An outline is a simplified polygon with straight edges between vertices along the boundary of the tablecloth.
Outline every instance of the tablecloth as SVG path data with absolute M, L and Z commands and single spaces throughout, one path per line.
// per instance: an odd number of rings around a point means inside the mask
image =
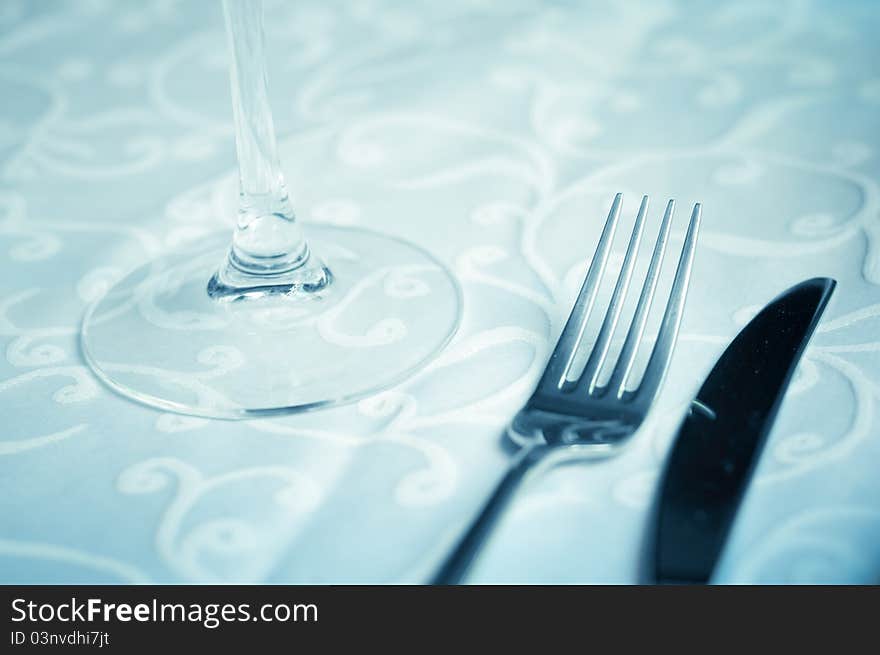
M 648 420 L 620 457 L 557 467 L 524 488 L 477 564 L 472 582 L 625 583 L 638 581 L 656 478 L 687 404 L 720 352 L 754 311 L 791 284 L 819 274 L 840 283 L 788 393 L 714 578 L 719 583 L 811 582 L 860 583 L 880 581 L 880 56 L 878 6 L 871 2 L 490 2 L 475 0 L 415 3 L 380 0 L 268 2 L 266 15 L 271 95 L 283 165 L 299 217 L 304 221 L 369 227 L 411 240 L 431 251 L 454 271 L 465 293 L 462 327 L 443 354 L 403 385 L 348 406 L 306 414 L 240 422 L 200 419 L 153 410 L 117 396 L 99 383 L 80 357 L 77 332 L 86 306 L 129 269 L 178 245 L 233 225 L 237 187 L 225 36 L 219 2 L 4 1 L 0 6 L 0 484 L 0 583 L 417 583 L 425 581 L 496 483 L 514 453 L 503 428 L 531 392 L 573 300 L 614 192 L 623 191 L 629 221 L 643 193 L 652 195 L 651 226 L 669 197 L 679 204 L 671 249 L 679 248 L 689 207 L 702 201 L 705 218 L 681 335 L 670 374 Z

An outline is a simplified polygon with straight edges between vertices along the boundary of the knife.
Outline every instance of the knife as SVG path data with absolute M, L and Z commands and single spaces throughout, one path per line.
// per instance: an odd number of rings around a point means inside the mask
M 834 290 L 836 282 L 828 278 L 813 278 L 790 288 L 767 305 L 746 325 L 720 357 L 692 402 L 675 439 L 661 479 L 656 519 L 653 571 L 657 583 L 690 584 L 708 582 L 733 522 L 739 505 L 796 366 Z

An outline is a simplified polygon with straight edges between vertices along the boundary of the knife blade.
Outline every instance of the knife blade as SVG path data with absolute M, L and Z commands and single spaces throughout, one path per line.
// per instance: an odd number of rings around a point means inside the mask
M 829 278 L 814 278 L 791 287 L 763 308 L 740 332 L 717 361 L 691 404 L 674 441 L 660 482 L 654 548 L 654 578 L 659 583 L 707 583 L 710 578 L 795 368 L 833 292 L 836 282 Z

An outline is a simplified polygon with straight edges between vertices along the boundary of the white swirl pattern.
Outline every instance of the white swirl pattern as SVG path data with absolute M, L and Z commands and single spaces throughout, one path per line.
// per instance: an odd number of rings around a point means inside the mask
M 622 456 L 610 462 L 559 467 L 524 493 L 475 573 L 476 581 L 623 582 L 636 580 L 645 520 L 659 468 L 684 407 L 720 350 L 755 310 L 789 284 L 817 274 L 836 277 L 840 287 L 789 392 L 719 571 L 721 582 L 878 582 L 880 478 L 880 160 L 878 48 L 879 11 L 869 3 L 741 2 L 564 3 L 460 1 L 416 4 L 385 1 L 269 3 L 270 74 L 286 172 L 300 216 L 320 223 L 369 226 L 414 240 L 453 267 L 465 292 L 462 330 L 443 353 L 408 383 L 355 405 L 293 417 L 230 424 L 161 413 L 122 400 L 99 385 L 81 361 L 76 339 L 84 307 L 135 264 L 232 224 L 237 196 L 220 6 L 166 1 L 37 3 L 7 0 L 0 13 L 0 341 L 0 411 L 0 582 L 419 582 L 502 472 L 511 451 L 502 431 L 537 379 L 586 266 L 612 193 L 625 191 L 630 216 L 640 193 L 705 204 L 705 226 L 680 346 L 659 406 Z M 218 348 L 201 353 L 198 375 L 180 381 L 205 394 L 210 377 L 240 365 L 240 353 Z M 419 270 L 396 270 L 370 281 L 394 296 L 418 298 L 429 282 Z M 320 327 L 328 339 L 371 342 L 399 338 L 406 327 L 389 316 L 361 335 L 343 334 L 331 321 Z M 143 309 L 183 329 L 198 329 L 199 316 L 168 316 L 146 297 Z M 175 376 L 175 371 L 143 370 L 144 375 Z

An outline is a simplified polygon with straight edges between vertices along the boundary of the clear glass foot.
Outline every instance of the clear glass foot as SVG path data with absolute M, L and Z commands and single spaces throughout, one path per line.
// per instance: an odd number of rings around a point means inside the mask
M 228 258 L 228 231 L 146 264 L 125 277 L 87 311 L 82 328 L 82 348 L 87 361 L 100 378 L 119 393 L 149 405 L 176 412 L 218 418 L 243 418 L 275 413 L 301 411 L 347 402 L 395 385 L 422 367 L 448 343 L 458 326 L 461 309 L 461 290 L 445 266 L 414 244 L 366 230 L 325 226 L 303 225 L 308 240 L 324 261 L 311 260 L 293 276 L 282 273 L 274 281 L 261 276 L 257 285 L 241 284 L 241 276 L 230 279 L 217 265 Z

